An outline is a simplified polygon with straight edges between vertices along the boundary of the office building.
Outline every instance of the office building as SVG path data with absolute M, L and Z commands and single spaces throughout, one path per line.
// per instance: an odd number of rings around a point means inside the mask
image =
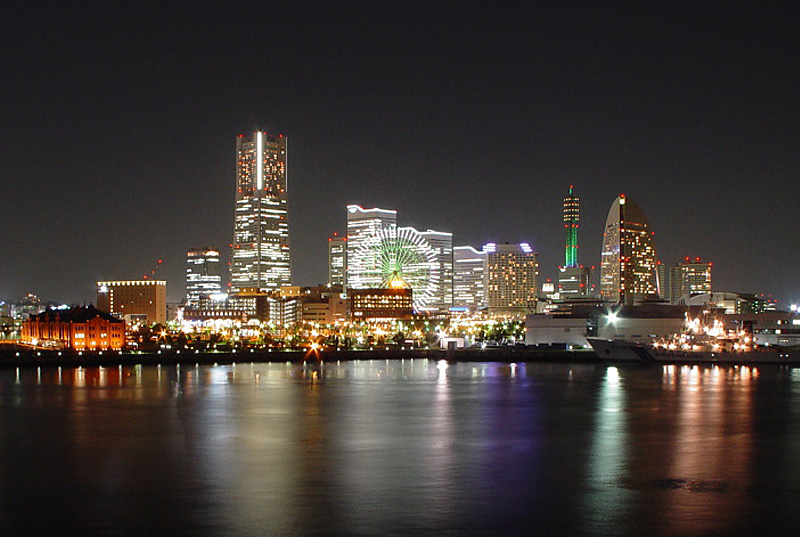
M 166 282 L 162 280 L 124 280 L 120 281 L 97 281 L 97 309 L 124 320 L 129 324 L 142 323 L 149 325 L 156 323 L 166 324 Z
M 604 230 L 601 261 L 601 298 L 610 302 L 630 305 L 641 302 L 647 296 L 657 294 L 655 251 L 653 233 L 649 228 L 648 220 L 638 204 L 621 194 L 614 200 L 608 214 Z
M 490 243 L 485 245 L 483 249 L 486 253 L 485 283 L 486 303 L 491 313 L 518 313 L 535 309 L 538 295 L 538 256 L 531 248 L 528 243 L 512 244 L 500 244 Z
M 458 246 L 453 248 L 454 265 L 453 274 L 453 304 L 455 308 L 468 308 L 471 312 L 485 307 L 484 275 L 486 259 L 486 252 L 482 250 L 477 250 L 471 246 Z
M 230 288 L 234 294 L 245 288 L 254 288 L 262 290 L 274 290 L 286 285 L 291 285 L 291 264 L 288 217 L 287 150 L 287 138 L 282 135 L 273 135 L 263 132 L 256 132 L 249 136 L 239 135 L 236 141 L 236 183 L 234 237 L 232 247 L 230 275 Z
M 669 269 L 669 273 L 668 298 L 671 302 L 675 303 L 683 297 L 703 293 L 710 293 L 712 289 L 711 286 L 711 275 L 713 263 L 708 262 L 704 262 L 698 257 L 691 259 L 687 256 L 684 261 L 676 264 Z
M 215 248 L 205 247 L 188 250 L 187 255 L 186 278 L 186 295 L 185 300 L 186 304 L 198 304 L 201 299 L 205 299 L 212 295 L 222 294 L 222 289 L 220 269 L 220 251 Z
M 370 241 L 374 242 L 380 232 L 386 229 L 396 228 L 397 218 L 397 211 L 377 208 L 365 209 L 358 205 L 347 205 L 346 270 L 346 279 L 345 284 L 347 288 L 363 289 L 381 287 L 383 279 L 379 273 L 375 271 L 378 263 L 378 252 L 373 248 L 369 248 Z
M 426 305 L 428 311 L 441 313 L 448 312 L 454 303 L 454 254 L 452 242 L 453 234 L 448 232 L 438 232 L 430 229 L 423 232 L 418 232 L 433 250 L 435 254 L 435 262 L 438 266 L 438 287 L 433 291 L 433 295 Z
M 347 237 L 335 233 L 328 240 L 328 284 L 332 286 L 338 286 L 344 288 L 345 284 L 345 280 L 347 263 Z

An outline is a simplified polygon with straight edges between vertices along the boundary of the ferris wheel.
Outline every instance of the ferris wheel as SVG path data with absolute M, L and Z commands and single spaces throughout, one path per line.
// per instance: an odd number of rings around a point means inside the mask
M 440 279 L 439 265 L 435 251 L 428 241 L 414 229 L 409 227 L 398 228 L 393 226 L 379 230 L 368 238 L 355 252 L 354 259 L 347 261 L 358 276 L 358 287 L 378 287 L 387 288 L 401 281 L 412 290 L 414 310 L 425 310 L 436 294 Z

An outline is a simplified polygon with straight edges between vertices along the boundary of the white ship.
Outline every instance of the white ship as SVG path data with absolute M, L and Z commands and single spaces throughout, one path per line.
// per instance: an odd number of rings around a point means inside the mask
M 693 362 L 739 364 L 770 363 L 800 364 L 800 351 L 778 347 L 758 348 L 744 348 L 737 350 L 712 350 L 697 346 L 691 346 L 683 348 L 671 348 L 667 346 L 647 345 L 619 340 L 608 340 L 596 338 L 587 338 L 591 346 L 601 360 L 649 363 Z

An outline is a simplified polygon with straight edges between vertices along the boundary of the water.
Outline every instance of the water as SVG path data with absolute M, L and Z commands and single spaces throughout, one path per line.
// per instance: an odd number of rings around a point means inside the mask
M 442 363 L 425 360 L 326 363 L 323 368 L 290 364 L 240 364 L 222 367 L 29 368 L 0 370 L 0 535 L 170 535 L 174 536 L 353 535 L 794 535 L 800 519 L 800 370 L 780 367 L 658 367 L 550 364 Z

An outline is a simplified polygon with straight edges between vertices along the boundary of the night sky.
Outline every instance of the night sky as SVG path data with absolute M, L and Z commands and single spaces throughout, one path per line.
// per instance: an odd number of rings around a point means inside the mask
M 603 224 L 611 202 L 622 192 L 637 202 L 649 217 L 659 259 L 669 266 L 687 255 L 714 261 L 714 289 L 775 295 L 784 305 L 800 300 L 798 231 L 800 224 L 799 14 L 753 3 L 682 8 L 654 3 L 558 2 L 549 7 L 511 10 L 490 2 L 360 4 L 296 2 L 263 3 L 171 3 L 149 8 L 135 3 L 61 4 L 5 3 L 0 21 L 0 174 L 1 182 L 0 298 L 14 298 L 31 291 L 45 299 L 76 303 L 95 300 L 95 280 L 139 278 L 164 259 L 157 277 L 167 279 L 169 300 L 182 298 L 185 251 L 194 246 L 217 245 L 227 260 L 233 229 L 235 136 L 258 129 L 289 136 L 290 231 L 295 285 L 327 282 L 327 236 L 345 231 L 346 203 L 398 209 L 398 224 L 454 232 L 454 244 L 480 246 L 486 242 L 529 242 L 539 253 L 541 276 L 552 279 L 563 260 L 562 200 L 570 183 L 581 198 L 580 263 L 599 264 Z

